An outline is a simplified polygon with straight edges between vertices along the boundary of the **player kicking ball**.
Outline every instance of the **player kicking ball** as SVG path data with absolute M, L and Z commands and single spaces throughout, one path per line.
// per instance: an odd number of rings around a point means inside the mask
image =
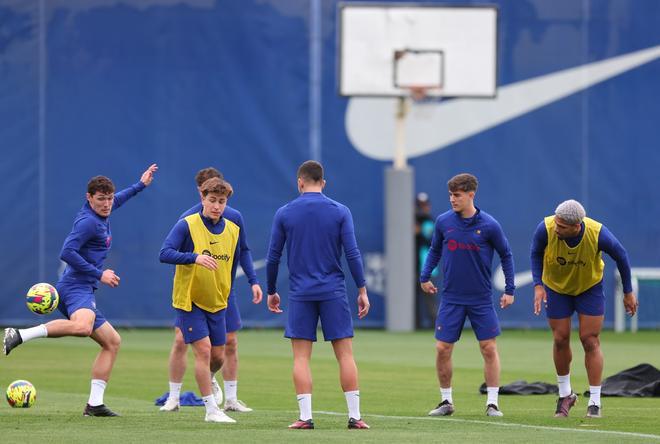
M 109 221 L 110 214 L 139 192 L 151 184 L 158 165 L 152 164 L 142 175 L 139 182 L 115 194 L 115 187 L 111 180 L 104 176 L 95 176 L 88 183 L 86 198 L 87 201 L 77 215 L 71 232 L 64 241 L 60 257 L 67 265 L 56 286 L 60 297 L 59 310 L 68 318 L 55 320 L 31 328 L 23 329 L 6 328 L 3 343 L 5 356 L 22 343 L 41 337 L 56 338 L 67 336 L 89 337 L 99 344 L 101 349 L 93 365 L 90 395 L 88 402 L 84 409 L 83 415 L 109 417 L 120 416 L 104 405 L 103 397 L 121 342 L 120 336 L 97 308 L 94 294 L 100 282 L 113 288 L 119 286 L 120 278 L 114 271 L 109 269 L 103 270 L 103 265 L 111 246 L 112 238 Z

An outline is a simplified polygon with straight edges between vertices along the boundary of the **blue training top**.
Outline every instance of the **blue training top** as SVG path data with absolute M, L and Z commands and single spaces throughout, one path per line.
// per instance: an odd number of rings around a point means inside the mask
M 602 224 L 599 234 L 598 243 L 598 250 L 606 253 L 616 262 L 622 281 L 624 293 L 632 292 L 631 270 L 626 250 L 614 235 Z M 548 243 L 548 236 L 545 222 L 542 221 L 537 227 L 533 236 L 531 247 L 531 265 L 534 285 L 542 285 L 543 261 L 545 250 Z M 563 239 L 571 249 L 575 247 L 580 243 L 584 234 L 584 223 L 582 223 L 580 233 L 576 236 L 572 238 Z M 597 284 L 582 294 L 582 295 L 594 292 L 600 294 L 603 292 L 602 281 Z
M 96 289 L 103 272 L 103 265 L 112 244 L 112 237 L 110 227 L 109 218 L 99 216 L 90 206 L 86 201 L 75 218 L 72 230 L 65 240 L 59 256 L 67 265 L 57 284 L 90 284 Z M 141 181 L 113 195 L 114 196 L 113 211 L 120 207 L 127 201 L 146 187 Z
M 235 223 L 239 228 L 239 242 L 240 252 L 239 259 L 241 267 L 248 279 L 250 285 L 258 284 L 258 280 L 253 265 L 253 260 L 250 249 L 247 242 L 247 234 L 245 229 L 245 225 L 241 212 L 227 205 L 222 215 L 222 217 Z M 192 214 L 198 213 L 202 211 L 202 204 L 198 203 L 182 214 L 178 219 L 182 219 Z
M 287 247 L 287 263 L 289 271 L 290 291 L 289 300 L 325 300 L 345 295 L 345 280 L 341 264 L 342 246 L 352 276 L 358 288 L 365 286 L 365 280 L 361 255 L 356 242 L 352 216 L 348 208 L 318 192 L 307 192 L 279 209 L 274 217 L 267 260 L 267 272 L 268 294 L 276 293 L 278 269 L 284 243 Z
M 500 225 L 493 217 L 477 208 L 477 212 L 473 217 L 463 218 L 452 209 L 440 215 L 436 220 L 431 247 L 420 276 L 420 282 L 428 282 L 432 271 L 443 257 L 443 270 L 442 297 L 445 302 L 463 305 L 476 305 L 492 303 L 491 268 L 494 251 L 498 252 L 505 277 L 505 293 L 512 296 L 515 288 L 513 257 L 507 240 Z

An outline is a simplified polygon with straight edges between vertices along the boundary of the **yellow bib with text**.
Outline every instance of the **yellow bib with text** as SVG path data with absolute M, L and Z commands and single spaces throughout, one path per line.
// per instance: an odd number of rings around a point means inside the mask
M 225 226 L 221 234 L 213 234 L 206 227 L 199 213 L 185 217 L 194 246 L 193 252 L 199 255 L 203 254 L 213 257 L 217 263 L 217 270 L 210 270 L 200 265 L 194 264 L 176 265 L 174 280 L 172 302 L 173 307 L 187 311 L 192 311 L 192 303 L 204 310 L 214 313 L 226 308 L 232 284 L 232 266 L 240 229 L 236 224 L 224 218 Z
M 603 277 L 604 263 L 602 259 L 602 254 L 598 249 L 598 239 L 602 224 L 590 218 L 584 218 L 584 234 L 578 245 L 573 248 L 569 247 L 566 242 L 558 237 L 555 231 L 555 225 L 554 216 L 548 216 L 544 220 L 548 238 L 548 242 L 544 256 L 542 280 L 545 285 L 554 291 L 561 294 L 576 296 L 581 294 L 601 281 Z

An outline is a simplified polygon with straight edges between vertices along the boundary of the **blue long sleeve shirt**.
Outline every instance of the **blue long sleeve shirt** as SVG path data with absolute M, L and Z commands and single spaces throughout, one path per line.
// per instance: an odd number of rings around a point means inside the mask
M 239 228 L 239 245 L 240 251 L 239 256 L 239 260 L 241 267 L 247 278 L 250 285 L 258 284 L 259 283 L 254 269 L 253 260 L 247 240 L 247 235 L 243 218 L 241 213 L 237 210 L 229 206 L 226 206 L 224 211 L 222 217 L 235 223 Z M 202 205 L 200 202 L 182 214 L 178 219 L 182 219 L 192 214 L 199 213 L 202 211 Z
M 361 254 L 356 241 L 352 216 L 348 208 L 318 192 L 304 193 L 278 210 L 274 217 L 267 259 L 267 276 L 268 294 L 275 294 L 279 263 L 284 245 L 286 244 L 290 286 L 290 300 L 323 300 L 345 295 L 345 279 L 341 264 L 341 257 L 343 249 L 351 274 L 358 288 L 365 286 L 365 281 Z
M 443 258 L 443 280 L 442 297 L 445 302 L 463 305 L 475 305 L 492 303 L 491 267 L 494 251 L 498 252 L 505 277 L 505 294 L 514 295 L 514 268 L 513 257 L 507 240 L 500 225 L 493 217 L 477 208 L 477 212 L 472 218 L 463 218 L 457 213 L 451 210 L 440 215 L 436 220 L 431 247 L 420 276 L 420 282 L 428 282 L 432 271 Z
M 103 272 L 103 265 L 112 244 L 112 236 L 110 227 L 109 218 L 100 216 L 90 207 L 89 203 L 85 202 L 75 218 L 72 230 L 65 240 L 59 256 L 67 265 L 58 283 L 90 284 L 96 289 Z M 146 187 L 141 181 L 115 194 L 112 210 L 118 209 L 127 201 Z
M 602 224 L 599 234 L 598 243 L 598 250 L 606 253 L 616 262 L 622 281 L 624 293 L 632 292 L 632 288 L 631 271 L 627 253 L 625 249 L 615 236 Z M 545 250 L 548 243 L 548 236 L 545 222 L 542 221 L 537 227 L 533 236 L 531 248 L 531 266 L 534 285 L 542 285 L 543 261 Z M 580 243 L 584 234 L 584 222 L 579 233 L 576 237 L 564 239 L 569 247 L 574 248 Z M 602 291 L 602 282 L 594 286 L 594 291 Z
M 177 265 L 194 264 L 198 255 L 194 252 L 194 243 L 190 234 L 188 222 L 184 219 L 179 219 L 167 236 L 162 245 L 160 252 L 160 262 Z M 212 220 L 204 216 L 200 210 L 201 218 L 206 228 L 213 234 L 221 234 L 225 227 L 225 218 L 221 217 L 215 225 Z M 234 253 L 234 257 L 232 263 L 231 277 L 233 286 L 238 261 L 235 260 L 239 253 L 240 243 L 237 243 Z

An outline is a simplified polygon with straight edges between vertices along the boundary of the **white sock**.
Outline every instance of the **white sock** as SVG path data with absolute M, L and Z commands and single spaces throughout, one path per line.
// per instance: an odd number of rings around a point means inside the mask
M 98 406 L 103 404 L 104 391 L 107 385 L 106 381 L 98 379 L 91 379 L 91 389 L 89 398 L 88 403 L 91 406 Z
M 237 387 L 238 383 L 235 379 L 234 381 L 224 381 L 225 399 L 228 400 L 236 400 L 237 398 Z
M 559 397 L 564 397 L 569 396 L 572 392 L 570 381 L 570 373 L 563 376 L 557 375 L 557 379 L 559 391 Z
M 211 413 L 219 411 L 219 409 L 216 403 L 215 404 L 215 399 L 213 394 L 210 394 L 210 395 L 202 397 L 206 410 L 206 414 Z
M 44 324 L 39 325 L 25 329 L 19 329 L 18 331 L 20 335 L 23 342 L 26 342 L 36 338 L 47 337 L 47 330 Z
M 344 392 L 348 408 L 349 418 L 361 419 L 360 410 L 360 394 L 359 390 Z
M 486 405 L 488 405 L 492 404 L 496 406 L 498 406 L 498 399 L 499 387 L 487 387 L 487 401 Z
M 177 401 L 178 402 L 180 398 L 180 393 L 182 385 L 182 383 L 177 383 L 170 381 L 169 384 L 169 392 L 168 399 L 172 399 Z
M 589 386 L 590 398 L 588 404 L 589 405 L 595 405 L 600 407 L 601 403 L 600 399 L 601 393 L 601 386 Z
M 452 392 L 452 388 L 450 387 L 448 388 L 440 388 L 441 396 L 441 401 L 445 401 L 446 399 L 449 403 L 453 404 Z
M 304 421 L 312 419 L 312 394 L 298 394 L 297 397 L 300 413 L 300 419 Z

